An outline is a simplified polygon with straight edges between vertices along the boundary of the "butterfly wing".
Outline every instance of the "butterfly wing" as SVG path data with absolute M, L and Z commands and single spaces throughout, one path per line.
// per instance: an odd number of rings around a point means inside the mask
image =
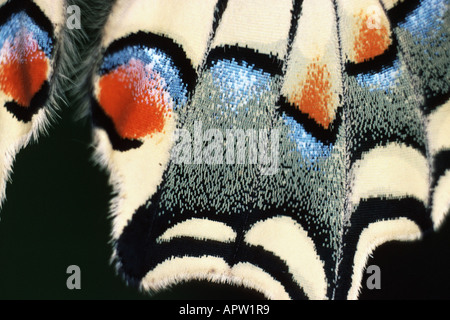
M 16 153 L 32 139 L 37 139 L 38 135 L 44 131 L 55 115 L 56 105 L 53 101 L 58 84 L 55 80 L 58 69 L 55 63 L 60 41 L 64 16 L 64 1 L 60 0 L 50 2 L 46 1 L 10 1 L 0 1 L 0 40 L 1 44 L 0 55 L 0 121 L 0 203 L 4 201 L 6 185 Z
M 111 209 L 113 218 L 112 236 L 116 266 L 127 281 L 147 291 L 156 291 L 184 280 L 200 279 L 237 284 L 254 289 L 273 299 L 296 299 L 305 295 L 312 299 L 357 299 L 366 259 L 375 247 L 387 241 L 418 239 L 425 232 L 439 227 L 449 210 L 449 136 L 449 2 L 444 0 L 402 1 L 236 1 L 118 1 L 114 6 L 104 32 L 101 65 L 93 78 L 92 111 L 97 148 L 96 159 L 109 170 L 115 194 Z

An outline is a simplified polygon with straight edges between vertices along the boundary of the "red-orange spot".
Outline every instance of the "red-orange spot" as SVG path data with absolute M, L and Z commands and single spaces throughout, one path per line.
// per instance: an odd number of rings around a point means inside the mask
M 33 97 L 40 89 L 47 78 L 49 65 L 48 60 L 44 52 L 39 49 L 37 41 L 30 35 L 20 36 L 15 39 L 13 44 L 6 40 L 1 51 L 0 78 L 0 87 L 3 92 L 14 99 L 20 106 L 28 107 Z
M 326 64 L 322 65 L 315 62 L 307 66 L 307 74 L 306 79 L 299 86 L 295 93 L 291 96 L 290 101 L 293 104 L 302 112 L 307 114 L 319 124 L 327 130 L 331 122 L 331 119 L 329 115 L 329 108 L 332 102 L 332 98 L 330 77 L 330 73 L 328 72 Z
M 391 43 L 391 39 L 387 27 L 383 24 L 377 25 L 371 22 L 372 17 L 362 12 L 359 15 L 359 19 L 360 28 L 358 34 L 355 38 L 354 47 L 354 51 L 355 55 L 354 58 L 356 63 L 360 63 L 371 59 L 385 52 Z
M 127 65 L 121 66 L 108 74 L 104 75 L 99 82 L 99 103 L 107 115 L 112 119 L 118 134 L 123 138 L 132 139 L 142 138 L 148 135 L 152 135 L 163 131 L 165 120 L 170 111 L 168 98 L 163 85 L 161 77 L 155 72 L 146 69 L 142 61 L 132 59 Z

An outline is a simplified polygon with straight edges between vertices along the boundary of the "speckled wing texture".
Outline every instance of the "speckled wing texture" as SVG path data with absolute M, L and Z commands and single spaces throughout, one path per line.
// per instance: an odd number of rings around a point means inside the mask
M 64 10 L 65 2 L 61 0 L 0 0 L 0 208 L 5 196 L 5 191 L 15 156 L 19 150 L 38 137 L 46 128 L 55 114 L 56 105 L 53 97 L 56 91 L 54 79 L 57 67 L 55 63 L 64 21 Z
M 245 0 L 134 0 L 117 0 L 105 26 L 101 46 L 101 60 L 93 77 L 91 107 L 96 145 L 96 159 L 108 169 L 115 192 L 111 207 L 113 256 L 118 271 L 128 282 L 147 292 L 155 292 L 180 282 L 198 279 L 244 286 L 260 292 L 270 299 L 357 299 L 367 258 L 378 245 L 393 240 L 412 240 L 438 228 L 450 209 L 450 0 Z

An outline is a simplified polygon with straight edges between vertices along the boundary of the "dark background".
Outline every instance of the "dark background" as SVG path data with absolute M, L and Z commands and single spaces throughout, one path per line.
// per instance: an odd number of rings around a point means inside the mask
M 90 135 L 90 125 L 88 121 L 74 121 L 74 110 L 66 107 L 61 114 L 61 120 L 50 129 L 49 134 L 19 153 L 14 166 L 12 181 L 7 187 L 7 199 L 0 214 L 0 299 L 229 299 L 262 298 L 262 296 L 247 290 L 221 285 L 214 285 L 198 282 L 180 285 L 151 297 L 125 285 L 109 263 L 111 252 L 109 243 L 110 221 L 108 217 L 108 205 L 111 190 L 107 183 L 107 175 L 90 161 L 92 149 Z M 383 245 L 376 250 L 368 263 L 378 265 L 381 270 L 381 290 L 367 290 L 364 278 L 361 299 L 450 299 L 450 226 L 447 221 L 439 232 L 426 235 L 422 241 L 410 242 L 394 242 Z M 73 264 L 81 267 L 81 290 L 68 290 L 66 286 L 66 268 Z

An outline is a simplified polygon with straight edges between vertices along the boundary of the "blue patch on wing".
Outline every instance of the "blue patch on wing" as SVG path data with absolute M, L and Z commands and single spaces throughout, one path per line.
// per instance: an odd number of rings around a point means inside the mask
M 356 75 L 356 80 L 361 87 L 367 88 L 371 91 L 378 90 L 382 90 L 389 94 L 390 89 L 396 85 L 398 80 L 402 73 L 400 60 L 396 59 L 393 64 L 393 66 L 385 67 L 382 71 L 375 73 L 364 73 Z
M 220 60 L 212 63 L 213 65 L 210 69 L 214 83 L 222 90 L 223 104 L 216 106 L 219 108 L 224 109 L 222 112 L 229 110 L 237 114 L 240 112 L 237 110 L 238 104 L 246 104 L 252 99 L 258 106 L 262 94 L 270 90 L 270 84 L 272 80 L 271 74 L 255 68 L 245 62 L 239 63 L 233 60 Z
M 13 43 L 15 38 L 19 36 L 26 36 L 30 33 L 35 40 L 36 40 L 39 46 L 39 49 L 43 51 L 48 57 L 50 57 L 53 47 L 52 39 L 47 32 L 43 30 L 35 23 L 33 19 L 28 16 L 24 11 L 12 14 L 5 24 L 0 27 L 0 48 L 2 48 L 6 40 Z
M 407 29 L 412 35 L 420 38 L 426 40 L 430 32 L 442 31 L 442 27 L 444 22 L 443 18 L 445 13 L 448 8 L 445 0 L 423 0 L 421 4 L 407 16 L 404 22 L 399 23 L 399 27 Z
M 296 151 L 300 153 L 305 161 L 310 163 L 311 165 L 315 164 L 318 160 L 329 157 L 333 149 L 333 144 L 326 145 L 321 142 L 315 138 L 309 133 L 304 129 L 304 127 L 293 118 L 284 114 L 282 115 L 283 119 L 285 123 L 291 130 L 289 136 L 297 145 L 297 149 Z

